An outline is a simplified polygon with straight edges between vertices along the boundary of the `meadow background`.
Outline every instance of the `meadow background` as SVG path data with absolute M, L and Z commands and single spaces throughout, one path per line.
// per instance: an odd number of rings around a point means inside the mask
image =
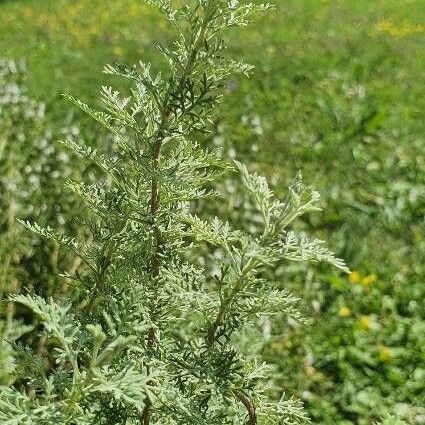
M 370 424 L 389 412 L 413 424 L 425 423 L 425 220 L 425 130 L 425 3 L 419 0 L 275 0 L 276 10 L 257 21 L 253 27 L 229 38 L 230 53 L 256 66 L 253 77 L 229 80 L 224 101 L 217 111 L 214 130 L 206 142 L 222 146 L 226 155 L 242 159 L 270 178 L 277 193 L 282 194 L 290 178 L 300 169 L 307 184 L 314 185 L 322 195 L 323 210 L 298 224 L 322 238 L 353 270 L 347 278 L 326 267 L 300 267 L 275 271 L 302 299 L 304 314 L 312 319 L 307 327 L 275 322 L 263 346 L 255 348 L 262 357 L 276 366 L 276 391 L 301 396 L 314 424 Z M 0 57 L 26 61 L 28 96 L 47 105 L 42 125 L 85 137 L 91 145 L 108 149 L 108 137 L 66 103 L 60 94 L 66 91 L 89 103 L 95 103 L 100 84 L 121 84 L 100 72 L 106 63 L 117 58 L 130 63 L 142 58 L 161 68 L 155 45 L 172 37 L 172 33 L 153 10 L 135 0 L 6 0 L 0 1 Z M 57 184 L 47 179 L 29 201 L 37 205 L 44 199 L 45 207 L 25 212 L 29 217 L 48 211 L 45 221 L 57 220 L 63 226 L 60 209 L 72 209 L 59 184 L 62 178 L 80 172 L 79 164 L 57 166 L 61 154 L 48 152 L 49 163 L 39 166 L 58 169 Z M 16 291 L 21 280 L 41 281 L 48 287 L 59 264 L 53 247 L 43 256 L 37 243 L 19 240 L 13 250 L 26 250 L 25 261 L 19 260 Z M 45 154 L 42 137 L 37 136 L 35 161 Z M 232 204 L 223 203 L 223 212 L 232 218 Z M 238 191 L 229 181 L 227 191 Z M 29 177 L 23 184 L 34 185 Z

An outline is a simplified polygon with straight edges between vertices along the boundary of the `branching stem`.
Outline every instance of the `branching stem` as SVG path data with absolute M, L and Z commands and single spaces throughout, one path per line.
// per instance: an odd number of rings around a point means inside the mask
M 156 279 L 159 275 L 160 271 L 160 261 L 162 246 L 162 236 L 161 231 L 156 221 L 156 217 L 158 212 L 160 192 L 158 177 L 158 168 L 162 145 L 167 132 L 169 118 L 172 112 L 171 100 L 175 96 L 168 96 L 164 104 L 160 122 L 153 144 L 152 155 L 152 176 L 151 185 L 150 212 L 153 224 L 154 242 L 154 250 L 152 258 L 152 280 Z M 186 65 L 183 70 L 179 83 L 175 91 L 177 94 L 185 88 L 188 78 L 193 71 L 198 52 L 205 40 L 207 26 L 210 18 L 208 10 L 202 22 L 191 52 Z M 142 414 L 142 419 L 143 425 L 149 425 L 150 421 L 152 403 L 147 397 L 145 407 Z M 149 330 L 148 337 L 148 346 L 152 347 L 156 339 L 155 330 L 153 327 Z

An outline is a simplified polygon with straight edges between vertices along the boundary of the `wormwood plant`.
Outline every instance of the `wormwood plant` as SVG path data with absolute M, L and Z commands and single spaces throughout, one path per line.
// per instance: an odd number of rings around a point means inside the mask
M 11 300 L 30 309 L 37 316 L 46 340 L 44 352 L 35 356 L 31 346 L 14 346 L 16 364 L 13 385 L 0 387 L 0 419 L 3 424 L 250 424 L 299 424 L 309 422 L 300 405 L 294 400 L 269 401 L 268 396 L 268 368 L 237 349 L 242 332 L 258 327 L 258 317 L 274 314 L 284 314 L 300 319 L 296 309 L 297 300 L 287 291 L 274 289 L 274 281 L 263 278 L 268 267 L 283 261 L 325 261 L 345 270 L 345 265 L 317 241 L 296 234 L 288 228 L 299 215 L 317 209 L 318 193 L 304 186 L 298 176 L 291 185 L 284 200 L 276 200 L 263 177 L 251 173 L 240 163 L 229 164 L 222 160 L 219 151 L 202 148 L 196 140 L 206 132 L 227 78 L 234 73 L 247 74 L 251 69 L 247 64 L 224 58 L 225 45 L 220 35 L 226 28 L 246 25 L 254 13 L 269 9 L 269 5 L 240 4 L 234 0 L 197 0 L 181 8 L 174 8 L 168 0 L 150 0 L 163 14 L 175 30 L 176 40 L 170 47 L 159 47 L 169 64 L 166 74 L 153 74 L 148 64 L 140 63 L 131 67 L 121 64 L 107 65 L 105 72 L 123 77 L 131 83 L 130 96 L 126 99 L 109 87 L 103 87 L 101 97 L 105 109 L 99 112 L 71 96 L 66 97 L 115 135 L 116 146 L 114 155 L 102 154 L 82 143 L 68 140 L 62 144 L 100 167 L 106 177 L 99 183 L 68 181 L 67 186 L 87 203 L 91 214 L 82 221 L 92 234 L 91 242 L 87 243 L 28 222 L 23 224 L 34 232 L 65 247 L 82 259 L 84 265 L 75 276 L 63 275 L 74 282 L 66 299 L 46 299 L 33 294 L 13 295 Z M 194 213 L 193 202 L 213 200 L 212 183 L 224 172 L 237 172 L 256 207 L 261 221 L 261 232 L 253 234 L 236 229 L 217 218 L 203 220 Z

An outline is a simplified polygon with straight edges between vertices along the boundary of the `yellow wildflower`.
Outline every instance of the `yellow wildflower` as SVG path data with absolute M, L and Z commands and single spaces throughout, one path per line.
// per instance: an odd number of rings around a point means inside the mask
M 366 315 L 362 315 L 359 320 L 359 325 L 362 330 L 368 330 L 370 327 L 371 323 L 371 319 L 370 317 Z
M 393 37 L 404 37 L 409 35 L 422 33 L 425 32 L 425 25 L 419 24 L 412 24 L 407 21 L 403 21 L 400 25 L 395 25 L 392 20 L 385 20 L 379 22 L 375 24 L 375 29 L 379 32 L 383 33 L 387 33 Z
M 359 283 L 360 281 L 360 275 L 357 271 L 353 271 L 349 274 L 348 278 L 349 282 L 353 284 Z
M 377 277 L 376 274 L 370 274 L 363 278 L 361 282 L 363 286 L 369 286 L 371 284 L 376 282 L 377 281 Z
M 351 315 L 351 311 L 348 307 L 344 306 L 339 309 L 339 316 L 345 318 L 350 316 Z
M 387 347 L 383 346 L 380 346 L 378 350 L 378 357 L 379 361 L 384 362 L 388 361 L 391 356 L 391 352 L 390 351 Z

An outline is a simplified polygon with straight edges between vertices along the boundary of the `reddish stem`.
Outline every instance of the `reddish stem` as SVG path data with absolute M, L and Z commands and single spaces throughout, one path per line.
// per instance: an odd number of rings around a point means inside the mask
M 247 425 L 256 425 L 257 421 L 256 408 L 254 404 L 248 397 L 248 396 L 241 391 L 235 389 L 234 393 L 236 397 L 245 407 L 248 413 L 248 421 Z

